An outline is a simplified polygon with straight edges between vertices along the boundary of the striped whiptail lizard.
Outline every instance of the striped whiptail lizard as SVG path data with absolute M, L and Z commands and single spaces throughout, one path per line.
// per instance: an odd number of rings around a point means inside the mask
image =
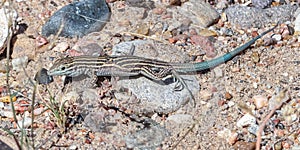
M 214 59 L 202 62 L 194 63 L 171 63 L 157 60 L 134 56 L 85 56 L 67 57 L 56 61 L 53 66 L 49 69 L 48 74 L 49 76 L 64 75 L 71 77 L 75 77 L 80 75 L 97 76 L 137 76 L 141 75 L 157 81 L 163 81 L 168 78 L 172 77 L 178 80 L 175 86 L 175 90 L 180 86 L 182 88 L 187 88 L 187 86 L 180 74 L 184 74 L 189 73 L 206 70 L 207 69 L 212 68 L 231 59 L 238 54 L 246 49 L 251 45 L 257 40 L 268 33 L 274 29 L 277 25 L 270 29 L 255 37 L 243 45 L 235 49 L 234 50 Z M 190 90 L 188 90 L 192 97 L 194 99 L 192 94 Z

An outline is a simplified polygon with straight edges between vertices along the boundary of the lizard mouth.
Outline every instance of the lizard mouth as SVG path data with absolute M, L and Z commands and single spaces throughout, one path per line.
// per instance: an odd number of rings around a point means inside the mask
M 53 76 L 57 74 L 54 72 L 54 71 L 48 70 L 47 73 L 48 76 Z

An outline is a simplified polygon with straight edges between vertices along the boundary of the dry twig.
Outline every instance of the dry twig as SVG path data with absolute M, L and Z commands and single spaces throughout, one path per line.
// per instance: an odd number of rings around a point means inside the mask
M 284 90 L 280 92 L 277 98 L 279 102 L 280 101 L 281 101 L 276 107 L 272 109 L 270 113 L 265 117 L 264 121 L 260 124 L 259 129 L 257 134 L 256 149 L 256 150 L 260 150 L 260 144 L 262 140 L 261 135 L 265 127 L 265 126 L 269 120 L 273 115 L 277 109 L 280 109 L 283 105 L 284 104 L 289 100 L 289 98 L 285 99 L 286 95 L 286 91 L 288 90 Z

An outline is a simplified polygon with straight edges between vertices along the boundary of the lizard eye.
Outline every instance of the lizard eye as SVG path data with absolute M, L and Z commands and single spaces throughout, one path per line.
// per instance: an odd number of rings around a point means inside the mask
M 62 71 L 66 69 L 65 66 L 62 66 L 61 68 L 61 72 Z

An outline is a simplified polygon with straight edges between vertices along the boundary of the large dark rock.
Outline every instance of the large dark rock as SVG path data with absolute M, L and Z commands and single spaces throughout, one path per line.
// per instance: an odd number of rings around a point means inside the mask
M 61 27 L 62 29 L 60 36 L 69 37 L 81 37 L 89 33 L 101 30 L 109 19 L 111 14 L 109 9 L 105 1 L 106 0 L 83 0 L 85 1 L 76 2 L 68 5 L 55 12 L 42 28 L 42 34 L 45 36 L 49 36 L 52 34 L 56 35 Z

